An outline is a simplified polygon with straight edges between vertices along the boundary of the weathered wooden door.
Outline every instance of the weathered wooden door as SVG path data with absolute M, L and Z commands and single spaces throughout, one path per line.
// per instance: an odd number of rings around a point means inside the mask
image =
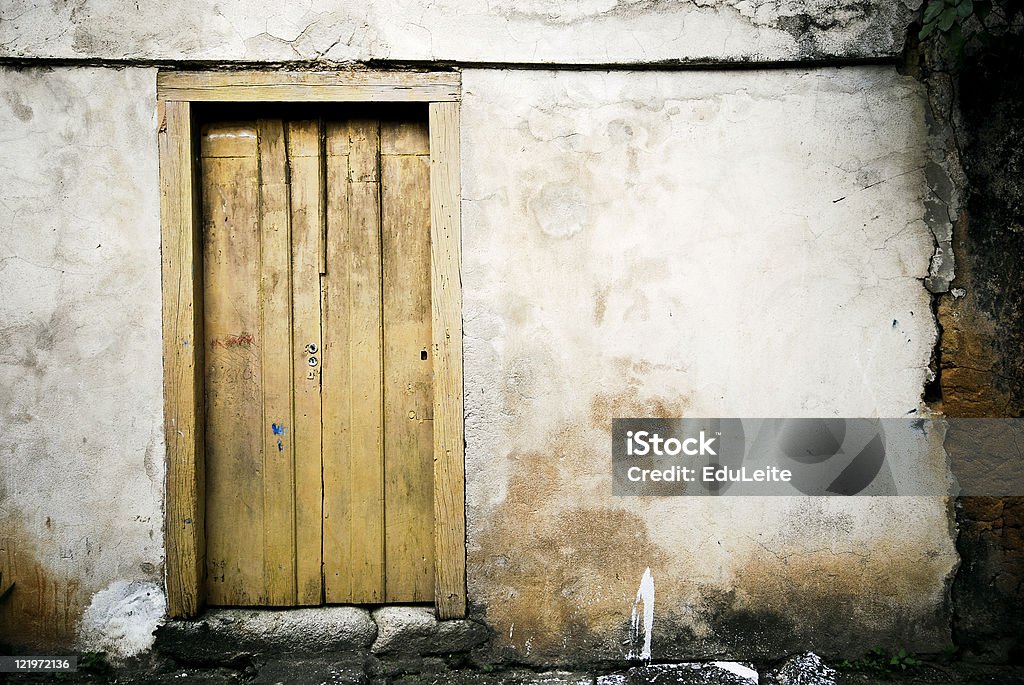
M 208 123 L 202 127 L 200 165 L 203 223 L 206 432 L 206 524 L 207 602 L 213 605 L 293 605 L 433 601 L 434 595 L 430 266 L 429 156 L 427 122 L 360 119 L 344 120 L 269 119 Z

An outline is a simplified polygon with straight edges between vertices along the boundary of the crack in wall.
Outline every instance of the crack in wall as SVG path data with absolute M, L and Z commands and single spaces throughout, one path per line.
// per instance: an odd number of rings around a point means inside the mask
M 329 69 L 352 71 L 388 70 L 417 72 L 430 71 L 483 70 L 603 72 L 638 71 L 763 71 L 864 66 L 895 66 L 901 63 L 897 57 L 869 57 L 861 58 L 831 57 L 783 60 L 753 61 L 745 57 L 725 59 L 708 57 L 640 61 L 584 62 L 579 63 L 559 62 L 484 61 L 446 59 L 426 60 L 383 59 L 343 60 L 304 57 L 291 60 L 276 59 L 263 61 L 247 59 L 165 59 L 134 57 L 107 58 L 103 57 L 74 57 L 0 56 L 0 65 L 15 68 L 99 67 L 114 68 L 156 68 L 170 70 L 204 70 L 226 72 L 250 70 L 277 71 L 285 70 L 310 71 Z
M 286 45 L 307 59 L 338 49 L 339 34 L 351 59 L 432 58 L 478 62 L 530 62 L 535 64 L 569 62 L 654 64 L 680 59 L 688 63 L 769 62 L 786 58 L 799 62 L 816 59 L 897 57 L 903 32 L 916 14 L 914 1 L 844 0 L 838 2 L 765 0 L 587 0 L 555 6 L 536 0 L 502 0 L 483 7 L 461 0 L 419 6 L 414 3 L 372 4 L 341 3 L 318 15 L 301 6 L 269 20 L 253 8 L 198 4 L 187 12 L 176 6 L 138 6 L 134 0 L 114 0 L 109 7 L 94 7 L 86 12 L 41 9 L 0 22 L 0 41 L 7 58 L 120 58 L 151 62 L 163 59 L 189 61 L 192 55 L 215 55 L 226 61 L 275 61 L 287 56 Z M 618 35 L 629 36 L 625 41 L 608 40 Z M 455 26 L 464 26 L 464 34 L 456 33 Z

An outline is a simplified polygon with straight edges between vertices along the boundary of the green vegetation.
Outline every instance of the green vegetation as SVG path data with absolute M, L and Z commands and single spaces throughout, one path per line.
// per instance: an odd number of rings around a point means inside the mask
M 837 664 L 838 668 L 848 671 L 876 673 L 904 671 L 920 666 L 923 662 L 903 649 L 890 653 L 881 648 L 874 648 L 859 659 L 842 661 Z
M 918 35 L 921 40 L 939 40 L 944 44 L 949 56 L 959 62 L 970 52 L 984 50 L 993 38 L 1020 29 L 1024 18 L 1024 0 L 928 0 L 924 7 L 922 26 Z

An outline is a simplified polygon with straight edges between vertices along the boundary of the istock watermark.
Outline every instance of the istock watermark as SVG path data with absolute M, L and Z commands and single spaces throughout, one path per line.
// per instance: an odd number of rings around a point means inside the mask
M 895 496 L 1024 495 L 1024 419 L 885 419 L 851 418 L 773 419 L 724 418 L 636 419 L 613 419 L 612 444 L 613 494 L 622 496 L 737 495 Z
M 691 456 L 698 455 L 717 455 L 713 447 L 716 437 L 708 438 L 704 431 L 700 431 L 699 437 L 678 439 L 674 437 L 664 439 L 659 434 L 642 430 L 637 432 L 627 431 L 626 438 L 626 452 L 628 456 L 645 456 L 649 454 L 660 456 L 676 456 L 680 454 Z

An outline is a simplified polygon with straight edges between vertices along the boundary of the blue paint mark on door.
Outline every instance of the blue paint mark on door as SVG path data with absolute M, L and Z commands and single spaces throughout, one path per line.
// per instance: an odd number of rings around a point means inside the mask
M 280 436 L 284 436 L 286 433 L 286 427 L 282 424 L 272 423 L 271 427 L 273 435 Z M 283 441 L 280 439 L 277 440 L 277 445 L 279 452 L 284 450 Z

